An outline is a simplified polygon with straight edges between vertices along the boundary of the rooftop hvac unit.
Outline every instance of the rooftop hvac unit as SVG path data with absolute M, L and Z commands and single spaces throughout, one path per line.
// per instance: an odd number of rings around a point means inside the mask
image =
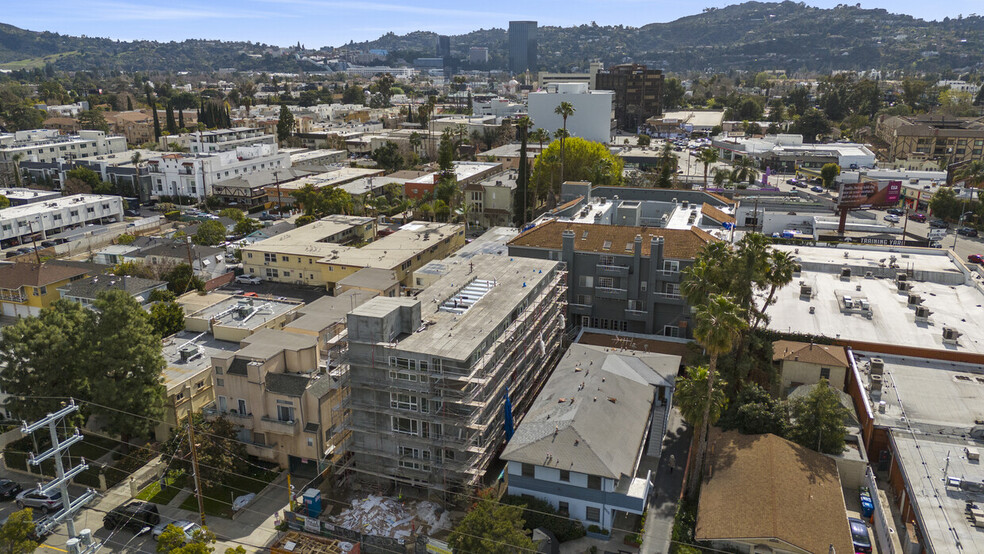
M 883 359 L 879 358 L 872 358 L 869 365 L 869 370 L 872 375 L 883 375 L 884 371 L 884 363 Z
M 912 283 L 905 281 L 898 281 L 897 284 L 897 288 L 900 293 L 908 293 L 913 287 Z
M 923 306 L 916 306 L 915 321 L 920 322 L 928 322 L 929 316 L 933 314 L 927 307 Z
M 903 273 L 900 273 L 896 275 L 896 281 L 898 282 L 902 282 L 907 281 L 907 274 Z
M 874 279 L 874 277 L 873 272 L 869 271 L 865 273 L 865 278 L 868 279 Z
M 686 210 L 687 209 L 689 209 L 689 201 L 685 200 L 682 203 L 682 208 Z
M 851 276 L 851 268 L 847 267 L 842 267 L 840 275 L 841 280 L 850 280 Z
M 179 348 L 179 354 L 181 362 L 188 362 L 200 356 L 201 352 L 198 346 L 193 344 L 188 344 Z
M 909 294 L 907 298 L 907 305 L 911 307 L 920 305 L 923 301 L 923 299 L 920 295 L 916 294 Z
M 943 327 L 943 340 L 944 344 L 957 344 L 957 342 L 962 333 L 961 333 L 954 329 L 949 327 Z
M 805 284 L 800 286 L 800 296 L 812 297 L 812 286 L 810 285 L 805 285 Z

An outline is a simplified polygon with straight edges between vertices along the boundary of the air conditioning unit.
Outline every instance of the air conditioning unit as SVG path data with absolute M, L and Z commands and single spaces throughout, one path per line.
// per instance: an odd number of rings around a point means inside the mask
M 805 285 L 805 284 L 800 286 L 800 297 L 812 297 L 813 290 L 811 285 Z
M 907 281 L 907 279 L 908 275 L 904 273 L 900 273 L 896 275 L 896 281 L 899 282 Z
M 960 336 L 963 334 L 954 329 L 949 327 L 943 327 L 943 344 L 949 344 L 956 345 Z
M 898 292 L 903 293 L 907 293 L 913 289 L 913 284 L 909 282 L 905 281 L 898 281 L 897 286 Z
M 874 277 L 873 272 L 869 271 L 865 273 L 865 278 L 868 279 L 874 279 Z
M 907 306 L 912 307 L 920 305 L 923 301 L 923 299 L 920 295 L 916 294 L 909 294 L 907 298 Z
M 923 306 L 916 306 L 915 321 L 920 322 L 928 322 L 929 316 L 933 314 L 927 307 Z

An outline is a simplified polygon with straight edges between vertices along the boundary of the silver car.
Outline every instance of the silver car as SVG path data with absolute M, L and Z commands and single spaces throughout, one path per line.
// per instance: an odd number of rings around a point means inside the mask
M 195 532 L 201 528 L 199 524 L 185 520 L 177 520 L 179 521 L 167 522 L 163 521 L 155 526 L 152 531 L 152 535 L 155 540 L 158 540 L 168 526 L 173 525 L 181 529 L 184 533 L 186 542 L 190 541 L 193 539 Z
M 46 495 L 34 488 L 23 491 L 16 496 L 16 504 L 19 509 L 27 507 L 38 510 L 45 514 L 59 510 L 63 505 L 61 491 L 52 491 Z

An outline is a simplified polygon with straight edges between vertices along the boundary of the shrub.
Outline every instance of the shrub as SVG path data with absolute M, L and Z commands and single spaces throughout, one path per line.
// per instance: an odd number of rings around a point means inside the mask
M 511 495 L 507 495 L 502 498 L 503 503 L 512 505 L 523 506 L 524 510 L 522 516 L 525 522 L 525 528 L 532 530 L 541 527 L 552 531 L 560 542 L 564 542 L 585 536 L 585 530 L 579 521 L 563 516 L 549 503 L 540 499 L 532 499 Z

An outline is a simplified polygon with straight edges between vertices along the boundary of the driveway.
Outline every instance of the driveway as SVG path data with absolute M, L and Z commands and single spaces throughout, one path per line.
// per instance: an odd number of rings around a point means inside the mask
M 666 554 L 669 550 L 674 517 L 683 484 L 684 470 L 692 437 L 691 427 L 683 421 L 678 409 L 673 408 L 670 414 L 662 452 L 657 470 L 649 503 L 642 546 L 640 552 L 644 554 Z M 672 455 L 676 465 L 671 472 L 669 461 Z

